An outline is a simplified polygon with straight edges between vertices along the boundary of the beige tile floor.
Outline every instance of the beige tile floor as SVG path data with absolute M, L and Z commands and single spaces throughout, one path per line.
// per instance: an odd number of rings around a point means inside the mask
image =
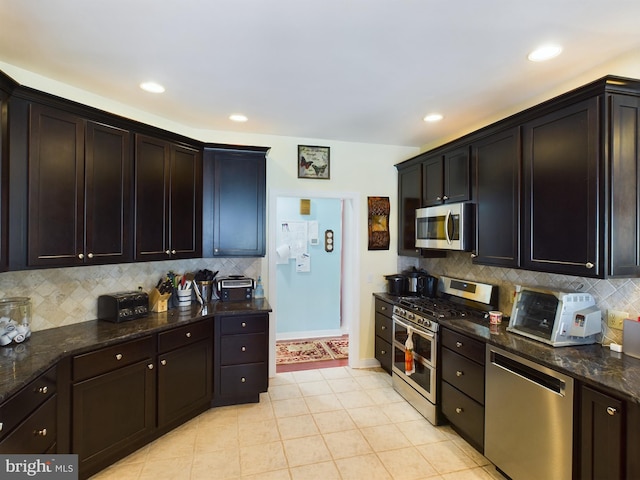
M 389 479 L 416 480 L 421 479 L 442 480 L 503 479 L 489 462 L 448 427 L 434 427 L 422 417 L 392 389 L 389 375 L 379 370 L 363 370 L 338 367 L 333 368 L 282 373 L 271 379 L 269 392 L 261 395 L 260 403 L 212 409 L 129 456 L 93 477 L 94 480 L 204 480 L 243 479 L 286 480 L 343 479 L 364 480 Z

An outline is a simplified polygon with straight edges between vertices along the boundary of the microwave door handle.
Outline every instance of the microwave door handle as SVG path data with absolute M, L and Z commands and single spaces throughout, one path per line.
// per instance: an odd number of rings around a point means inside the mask
M 449 228 L 452 222 L 452 217 L 451 210 L 448 210 L 448 211 L 445 218 L 445 234 L 447 243 L 450 245 L 452 244 L 451 238 L 449 234 Z

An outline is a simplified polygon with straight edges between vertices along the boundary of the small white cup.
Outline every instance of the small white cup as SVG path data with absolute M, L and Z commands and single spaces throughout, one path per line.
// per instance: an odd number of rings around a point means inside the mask
M 191 304 L 192 300 L 192 289 L 186 289 L 182 290 L 176 290 L 178 298 L 178 306 L 186 306 Z
M 500 324 L 502 321 L 502 316 L 503 316 L 502 312 L 498 311 L 491 311 L 489 312 L 490 324 L 495 325 Z

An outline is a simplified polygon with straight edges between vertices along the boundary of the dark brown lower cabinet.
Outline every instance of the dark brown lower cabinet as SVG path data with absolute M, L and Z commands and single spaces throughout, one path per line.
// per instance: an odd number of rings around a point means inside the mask
M 637 453 L 637 448 L 640 436 L 640 407 L 636 404 L 619 399 L 586 386 L 582 386 L 581 393 L 579 424 L 580 428 L 579 443 L 579 474 L 576 478 L 599 480 L 633 479 L 640 478 L 640 460 Z
M 163 429 L 172 428 L 195 416 L 208 408 L 210 404 L 212 393 L 212 324 L 210 320 L 199 322 L 158 334 L 158 346 L 159 350 L 157 376 L 158 401 L 157 405 L 158 413 L 158 428 Z
M 269 327 L 268 314 L 256 314 L 254 315 L 239 315 L 218 317 L 215 322 L 214 373 L 214 394 L 213 405 L 217 406 L 243 403 L 258 402 L 260 393 L 268 391 L 268 345 Z
M 152 336 L 101 349 L 73 358 L 72 411 L 72 452 L 79 455 L 79 472 L 81 479 L 89 476 L 143 445 L 156 427 L 156 375 L 153 360 L 153 343 Z

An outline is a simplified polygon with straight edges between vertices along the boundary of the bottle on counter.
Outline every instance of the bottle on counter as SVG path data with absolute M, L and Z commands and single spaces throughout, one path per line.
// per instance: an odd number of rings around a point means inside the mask
M 257 282 L 254 292 L 254 298 L 259 299 L 264 298 L 264 290 L 261 279 L 261 276 L 259 276 Z

